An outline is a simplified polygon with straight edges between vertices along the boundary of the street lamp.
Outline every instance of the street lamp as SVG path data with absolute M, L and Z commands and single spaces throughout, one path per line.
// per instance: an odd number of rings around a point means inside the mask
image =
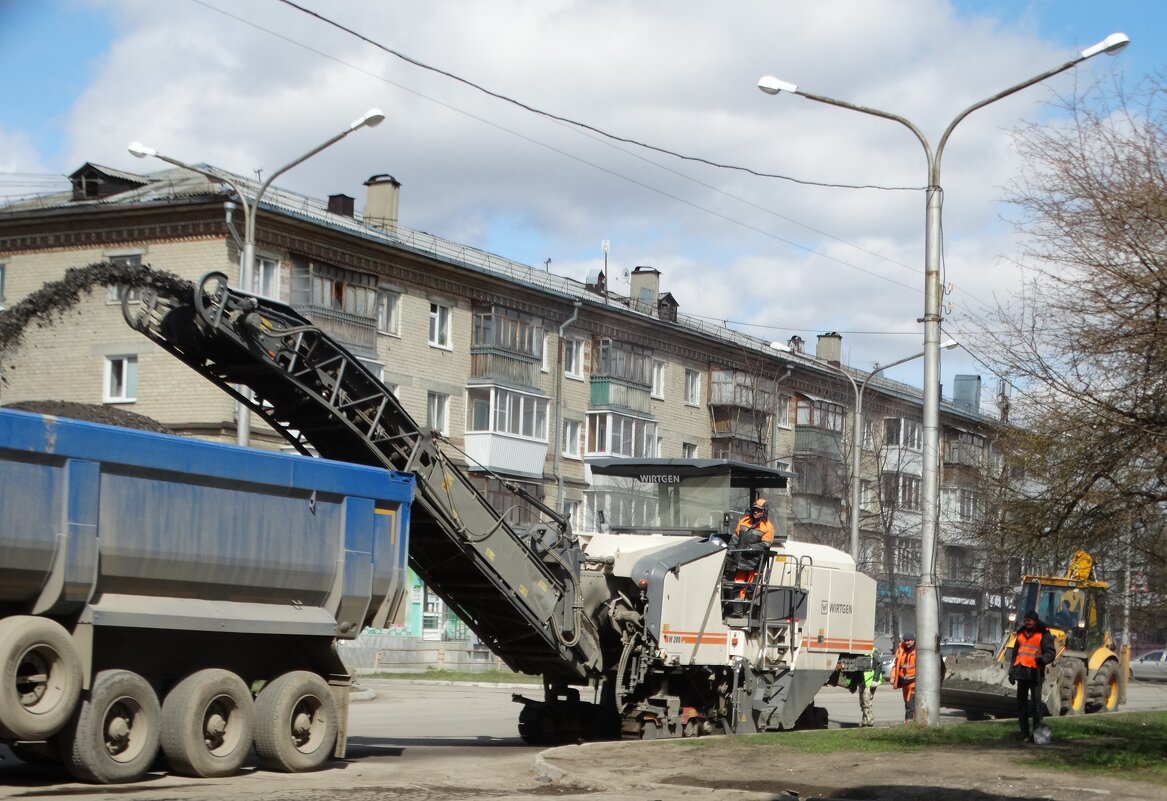
M 862 439 L 863 414 L 862 410 L 863 396 L 868 383 L 878 374 L 891 368 L 923 357 L 926 353 L 920 352 L 882 365 L 876 365 L 858 384 L 849 372 L 829 364 L 825 366 L 844 377 L 850 382 L 854 395 L 854 402 L 852 416 L 852 437 L 851 468 L 849 480 L 850 502 L 850 553 L 857 566 L 860 561 L 860 522 L 859 518 L 860 504 L 860 455 Z M 950 340 L 939 346 L 944 349 L 952 349 L 958 345 L 957 341 Z
M 355 120 L 344 130 L 318 146 L 272 173 L 249 201 L 248 197 L 241 186 L 231 177 L 211 169 L 206 169 L 186 163 L 160 153 L 155 149 L 137 142 L 131 143 L 128 147 L 130 154 L 138 158 L 154 157 L 169 164 L 201 174 L 213 180 L 227 184 L 234 191 L 244 211 L 244 236 L 240 270 L 240 283 L 244 291 L 255 291 L 252 285 L 255 256 L 255 225 L 260 201 L 270 186 L 276 178 L 357 130 L 366 127 L 372 128 L 380 124 L 386 117 L 381 110 L 374 108 Z M 237 443 L 242 446 L 249 445 L 250 423 L 250 412 L 242 402 L 237 402 Z
M 918 663 L 916 690 L 916 719 L 930 726 L 938 724 L 940 673 L 938 604 L 934 571 L 936 533 L 939 507 L 938 407 L 940 398 L 939 377 L 941 212 L 940 164 L 945 144 L 956 126 L 972 112 L 1073 67 L 1085 60 L 1101 53 L 1112 55 L 1129 45 L 1129 36 L 1115 32 L 1063 64 L 1024 81 L 970 106 L 956 116 L 945 129 L 934 154 L 927 139 L 916 125 L 899 115 L 799 90 L 797 85 L 767 75 L 760 79 L 757 86 L 765 93 L 775 95 L 783 91 L 823 103 L 898 122 L 908 128 L 924 147 L 928 170 L 926 196 L 925 271 L 924 347 L 922 505 L 921 548 L 921 576 L 917 587 L 916 624 Z

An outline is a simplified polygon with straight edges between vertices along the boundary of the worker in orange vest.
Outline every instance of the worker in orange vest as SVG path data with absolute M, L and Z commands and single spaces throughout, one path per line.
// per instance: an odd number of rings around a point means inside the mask
M 1052 636 L 1034 610 L 1025 614 L 1022 627 L 1015 633 L 1015 643 L 1009 654 L 1009 683 L 1016 684 L 1019 728 L 1024 742 L 1034 743 L 1033 732 L 1041 725 L 1043 706 L 1040 699 L 1045 667 L 1055 659 L 1055 649 Z M 1032 718 L 1033 730 L 1029 727 Z
M 902 689 L 905 707 L 905 723 L 914 720 L 915 716 L 916 646 L 916 642 L 914 633 L 905 634 L 897 650 L 892 670 L 892 687 Z

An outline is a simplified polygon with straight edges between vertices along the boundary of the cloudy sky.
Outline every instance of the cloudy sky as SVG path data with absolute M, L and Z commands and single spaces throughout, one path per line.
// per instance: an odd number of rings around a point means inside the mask
M 986 304 L 1008 296 L 1017 282 L 1019 248 L 1000 198 L 1021 169 L 1009 133 L 1022 122 L 1055 121 L 1044 104 L 1085 84 L 1117 78 L 1133 83 L 1165 65 L 1167 5 L 1157 0 L 794 0 L 764 2 L 689 0 L 343 0 L 0 0 L 0 199 L 65 187 L 64 177 L 86 161 L 147 173 L 166 165 L 131 158 L 125 145 L 139 140 L 174 158 L 249 174 L 277 169 L 338 132 L 372 106 L 385 110 L 383 125 L 359 132 L 281 177 L 279 185 L 321 198 L 343 192 L 364 201 L 363 180 L 387 172 L 402 182 L 401 224 L 578 279 L 605 263 L 600 243 L 611 242 L 607 265 L 613 288 L 627 292 L 625 273 L 638 265 L 654 266 L 685 312 L 777 341 L 842 332 L 845 362 L 864 369 L 916 353 L 922 345 L 925 156 L 919 141 L 902 125 L 784 93 L 773 97 L 757 90 L 759 76 L 773 74 L 810 92 L 897 114 L 916 124 L 933 143 L 964 107 L 1055 66 L 1115 31 L 1127 32 L 1133 44 L 1117 57 L 1103 56 L 969 116 L 950 139 L 943 159 L 946 333 L 959 340 Z M 972 349 L 945 352 L 942 373 L 947 397 L 954 374 L 981 373 L 990 398 L 997 382 Z M 920 386 L 921 360 L 892 371 L 891 376 Z

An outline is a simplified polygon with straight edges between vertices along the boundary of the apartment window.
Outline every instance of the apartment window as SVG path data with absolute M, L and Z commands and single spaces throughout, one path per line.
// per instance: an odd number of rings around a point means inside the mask
M 583 351 L 584 341 L 576 339 L 563 339 L 563 348 L 564 374 L 569 377 L 576 378 L 583 378 Z
M 545 373 L 549 371 L 549 349 L 548 347 L 550 335 L 549 333 L 544 333 L 542 340 L 542 354 L 541 371 Z
M 428 343 L 432 346 L 447 349 L 451 349 L 450 324 L 451 310 L 449 306 L 437 303 L 430 303 Z
M 563 503 L 563 515 L 569 522 L 574 531 L 582 530 L 583 518 L 582 514 L 583 510 L 583 504 L 578 500 L 565 500 Z
M 379 333 L 391 335 L 399 335 L 401 304 L 401 294 L 396 292 L 384 289 L 377 290 L 376 327 Z
M 796 407 L 796 425 L 814 427 L 841 433 L 843 429 L 845 410 L 843 406 L 825 401 L 803 397 L 799 397 Z
M 279 262 L 270 258 L 258 257 L 253 268 L 252 283 L 252 292 L 257 295 L 274 299 L 279 299 L 280 278 Z
M 687 459 L 694 459 L 698 458 L 697 445 L 694 443 L 684 442 L 682 445 L 682 458 Z
M 918 575 L 920 570 L 921 546 L 919 540 L 909 539 L 899 539 L 895 545 L 894 558 L 896 573 L 902 576 Z
M 778 395 L 775 410 L 775 421 L 778 426 L 785 428 L 789 428 L 791 424 L 790 419 L 790 410 L 792 397 L 789 395 Z
M 599 412 L 588 414 L 587 454 L 651 458 L 656 456 L 657 428 L 655 421 L 611 412 Z
M 664 399 L 664 393 L 665 362 L 654 359 L 652 365 L 652 380 L 651 397 L 658 399 Z
M 138 302 L 140 293 L 136 287 L 131 288 L 121 285 L 107 286 L 107 303 L 121 303 L 123 296 L 127 296 L 128 302 Z M 107 257 L 109 262 L 120 267 L 136 268 L 141 266 L 141 254 L 136 254 Z
M 883 478 L 883 504 L 890 508 L 897 508 L 907 511 L 916 511 L 920 510 L 921 486 L 922 482 L 920 477 L 896 473 L 886 473 Z
M 577 420 L 563 420 L 563 431 L 562 452 L 563 456 L 570 458 L 580 458 L 580 441 L 581 421 Z
M 700 373 L 694 370 L 685 369 L 685 403 L 689 405 L 700 405 Z
M 885 444 L 889 446 L 896 446 L 913 450 L 920 450 L 922 446 L 922 437 L 921 426 L 918 421 L 898 418 L 886 418 L 885 423 Z
M 125 355 L 106 357 L 104 368 L 104 385 L 105 389 L 103 401 L 108 403 L 125 402 L 136 401 L 137 368 L 137 356 Z
M 973 521 L 982 519 L 982 496 L 978 491 L 971 489 L 960 489 L 958 493 L 958 515 L 961 521 Z
M 468 412 L 467 431 L 489 432 L 513 435 L 547 442 L 548 399 L 495 387 L 475 387 L 467 391 Z
M 541 359 L 544 336 L 542 321 L 524 313 L 501 306 L 495 306 L 476 308 L 473 315 L 471 344 L 476 347 L 486 347 L 497 348 L 508 352 Z
M 435 430 L 443 434 L 448 434 L 448 422 L 449 396 L 444 394 L 427 392 L 427 407 L 426 424 L 429 429 Z
M 866 511 L 870 511 L 874 504 L 875 499 L 874 484 L 871 480 L 863 479 L 860 482 L 860 490 L 859 509 Z

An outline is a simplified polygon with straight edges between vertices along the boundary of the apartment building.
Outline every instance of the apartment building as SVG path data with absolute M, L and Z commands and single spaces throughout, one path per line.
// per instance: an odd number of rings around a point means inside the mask
M 535 520 L 536 511 L 502 490 L 505 479 L 568 516 L 578 531 L 595 530 L 614 505 L 636 502 L 588 471 L 589 457 L 727 458 L 786 467 L 797 475 L 787 495 L 770 500 L 793 536 L 850 550 L 851 448 L 860 447 L 860 566 L 880 581 L 880 629 L 890 634 L 914 627 L 914 596 L 920 565 L 921 391 L 841 364 L 842 337 L 823 333 L 811 355 L 800 338 L 775 344 L 683 314 L 682 301 L 662 288 L 663 272 L 644 265 L 631 270 L 628 297 L 610 292 L 602 270 L 579 282 L 399 225 L 401 185 L 389 175 L 369 178 L 363 213 L 357 215 L 355 198 L 337 194 L 323 202 L 272 187 L 264 194 L 255 228 L 257 261 L 247 290 L 287 303 L 346 346 L 389 386 L 417 423 L 444 433 L 451 452 L 481 490 L 517 526 Z M 178 167 L 140 176 L 90 163 L 70 175 L 73 191 L 32 197 L 0 207 L 0 303 L 10 306 L 72 268 L 100 262 L 146 264 L 193 281 L 216 270 L 238 284 L 243 221 L 229 183 L 255 193 L 258 185 L 238 175 L 223 183 Z M 239 414 L 234 401 L 123 323 L 121 304 L 138 302 L 122 288 L 102 286 L 50 326 L 29 328 L 21 346 L 0 353 L 0 405 L 39 399 L 115 405 L 150 417 L 183 435 L 235 442 Z M 942 503 L 937 567 L 942 586 L 941 635 L 968 639 L 999 624 L 1000 593 L 983 582 L 975 534 L 987 513 L 983 478 L 992 467 L 991 420 L 980 414 L 980 378 L 961 375 L 941 407 Z M 250 446 L 276 449 L 284 443 L 256 418 L 250 421 Z M 855 437 L 853 416 L 860 380 L 865 386 L 863 424 Z M 423 592 L 424 618 L 441 618 Z

